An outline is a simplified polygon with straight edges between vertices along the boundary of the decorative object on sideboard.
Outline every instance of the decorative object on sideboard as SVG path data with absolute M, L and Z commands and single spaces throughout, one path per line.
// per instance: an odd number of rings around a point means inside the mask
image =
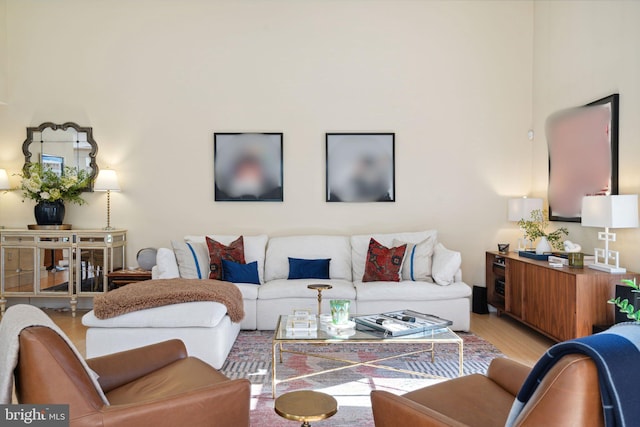
M 94 184 L 94 191 L 106 191 L 107 195 L 107 226 L 102 229 L 106 230 L 114 230 L 110 223 L 110 191 L 120 191 L 120 188 L 116 172 L 111 169 L 103 169 L 105 170 L 100 170 Z
M 146 271 L 151 271 L 156 264 L 157 248 L 144 248 L 139 250 L 136 256 L 137 262 L 140 268 Z
M 594 196 L 587 196 L 582 199 L 582 226 L 589 227 L 604 227 L 606 231 L 598 233 L 598 239 L 605 242 L 605 249 L 595 248 L 595 262 L 588 267 L 611 273 L 625 273 L 626 269 L 619 266 L 619 252 L 609 250 L 609 242 L 616 242 L 616 233 L 609 232 L 609 228 L 638 228 L 638 195 L 632 195 Z
M 395 167 L 394 162 L 395 133 L 326 133 L 326 202 L 395 202 Z
M 518 222 L 524 219 L 530 218 L 532 211 L 543 209 L 543 200 L 539 198 L 528 198 L 526 197 L 514 198 L 508 200 L 508 220 L 512 222 Z M 526 237 L 526 233 L 522 227 L 520 227 L 524 237 L 518 239 L 518 250 L 525 250 L 533 244 L 533 242 L 529 242 Z
M 80 195 L 89 184 L 89 175 L 86 170 L 65 166 L 60 169 L 53 169 L 46 165 L 38 163 L 30 163 L 25 171 L 18 175 L 22 177 L 21 188 L 23 192 L 23 198 L 28 198 L 37 202 L 33 211 L 38 225 L 63 225 L 65 210 L 64 202 L 66 201 L 80 205 L 86 203 Z
M 616 286 L 616 298 L 606 301 L 610 304 L 613 304 L 617 306 L 621 314 L 627 318 L 640 323 L 640 307 L 636 304 L 635 308 L 633 304 L 638 300 L 637 294 L 640 293 L 640 287 L 636 282 L 635 277 L 633 280 L 625 279 L 622 280 L 623 285 L 627 286 L 631 289 L 620 289 L 620 286 Z M 616 313 L 616 323 L 619 323 L 625 319 Z
M 36 127 L 27 127 L 27 136 L 22 146 L 22 150 L 25 157 L 25 163 L 23 167 L 23 172 L 27 173 L 30 165 L 34 163 L 39 163 L 57 171 L 62 171 L 66 165 L 86 172 L 89 176 L 88 185 L 81 191 L 92 191 L 92 184 L 98 172 L 96 161 L 98 146 L 94 139 L 91 127 L 84 127 L 72 122 L 67 122 L 63 124 L 57 124 L 50 122 L 46 122 Z
M 536 254 L 540 255 L 551 251 L 551 247 L 560 250 L 564 247 L 561 241 L 563 235 L 568 235 L 568 230 L 564 226 L 552 232 L 547 233 L 545 230 L 549 224 L 547 219 L 546 210 L 537 209 L 530 212 L 530 220 L 520 219 L 517 224 L 525 231 L 525 237 L 533 242 L 540 238 L 540 241 L 536 247 Z
M 547 119 L 546 128 L 549 156 L 549 177 L 548 196 L 550 220 L 559 221 L 580 222 L 582 197 L 589 195 L 611 195 L 618 194 L 618 144 L 619 94 L 614 94 L 577 108 L 572 108 L 554 113 Z
M 504 254 L 508 253 L 509 251 L 509 246 L 511 246 L 507 243 L 499 243 L 497 244 L 498 248 L 498 252 Z

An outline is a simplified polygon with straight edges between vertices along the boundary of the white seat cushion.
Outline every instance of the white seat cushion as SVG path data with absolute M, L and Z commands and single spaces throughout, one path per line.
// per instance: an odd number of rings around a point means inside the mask
M 287 279 L 289 274 L 289 257 L 307 259 L 331 259 L 329 277 L 335 279 L 351 280 L 351 250 L 349 236 L 327 236 L 306 236 L 275 237 L 270 239 L 266 250 L 265 273 L 265 278 L 267 282 L 280 279 Z
M 353 282 L 356 289 L 358 301 L 374 301 L 397 300 L 411 301 L 444 300 L 462 298 L 470 296 L 472 292 L 470 287 L 466 284 L 462 282 L 453 283 L 445 287 L 429 282 L 415 282 L 411 281 L 393 282 L 361 282 Z
M 355 299 L 356 295 L 355 289 L 350 281 L 334 279 L 329 280 L 309 279 L 299 279 L 293 280 L 281 279 L 267 282 L 259 287 L 258 294 L 260 300 L 273 299 L 300 298 L 317 298 L 317 291 L 307 288 L 307 285 L 317 283 L 327 283 L 332 285 L 332 289 L 322 291 L 322 295 L 323 299 Z
M 234 283 L 240 290 L 244 300 L 256 300 L 258 297 L 258 290 L 260 286 L 254 284 L 238 283 Z
M 226 306 L 220 303 L 211 301 L 205 301 L 201 302 L 192 302 L 176 304 L 140 310 L 111 318 L 107 319 L 98 319 L 95 315 L 93 309 L 82 317 L 82 324 L 88 327 L 102 327 L 106 328 L 121 327 L 132 327 L 136 328 L 145 327 L 156 327 L 160 328 L 175 327 L 213 327 L 217 326 L 227 312 Z
M 433 242 L 437 240 L 437 230 L 428 230 L 420 232 L 407 232 L 384 234 L 377 234 L 357 235 L 351 236 L 352 266 L 353 281 L 361 281 L 364 275 L 365 265 L 370 239 L 373 238 L 381 244 L 387 247 L 393 247 L 394 239 L 399 241 L 417 244 L 432 236 Z

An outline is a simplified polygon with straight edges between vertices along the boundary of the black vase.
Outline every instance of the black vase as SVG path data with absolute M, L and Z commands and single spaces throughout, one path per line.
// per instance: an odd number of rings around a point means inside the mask
M 65 207 L 62 200 L 52 201 L 40 201 L 34 208 L 34 213 L 37 225 L 59 225 L 63 224 L 65 212 Z

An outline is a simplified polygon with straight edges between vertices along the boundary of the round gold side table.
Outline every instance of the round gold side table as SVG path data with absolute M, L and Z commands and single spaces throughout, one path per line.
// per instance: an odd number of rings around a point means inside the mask
M 299 391 L 293 391 L 282 395 L 275 400 L 274 409 L 277 414 L 286 419 L 297 421 L 302 421 L 302 427 L 310 427 L 310 422 L 322 420 L 330 417 L 337 413 L 338 408 L 336 399 L 328 394 L 307 390 L 301 390 Z
M 318 315 L 319 317 L 321 313 L 322 291 L 325 290 L 332 289 L 332 285 L 328 284 L 309 284 L 307 287 L 308 289 L 317 290 L 318 294 L 317 298 L 318 302 Z

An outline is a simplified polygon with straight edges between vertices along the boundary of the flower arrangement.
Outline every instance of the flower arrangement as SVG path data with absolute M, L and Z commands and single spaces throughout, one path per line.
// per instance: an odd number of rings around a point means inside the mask
M 628 299 L 622 299 L 618 296 L 617 298 L 608 300 L 607 303 L 616 305 L 621 313 L 626 314 L 628 318 L 636 322 L 640 321 L 640 309 L 635 309 Z M 623 284 L 631 287 L 633 292 L 640 292 L 640 286 L 636 282 L 635 277 L 633 280 L 625 279 L 622 280 Z
M 542 237 L 546 237 L 550 244 L 557 250 L 562 250 L 563 246 L 561 241 L 562 235 L 567 236 L 569 233 L 566 227 L 562 227 L 550 233 L 545 233 L 545 230 L 549 224 L 547 220 L 547 211 L 538 209 L 532 211 L 530 220 L 521 219 L 518 224 L 524 232 L 527 239 L 531 240 L 532 242 Z
M 81 192 L 90 184 L 90 178 L 88 172 L 74 167 L 65 166 L 62 174 L 60 175 L 38 163 L 31 163 L 23 174 L 18 175 L 22 177 L 21 188 L 23 192 L 23 198 L 33 199 L 37 202 L 54 202 L 59 200 L 66 201 L 80 205 L 87 203 L 80 196 Z

